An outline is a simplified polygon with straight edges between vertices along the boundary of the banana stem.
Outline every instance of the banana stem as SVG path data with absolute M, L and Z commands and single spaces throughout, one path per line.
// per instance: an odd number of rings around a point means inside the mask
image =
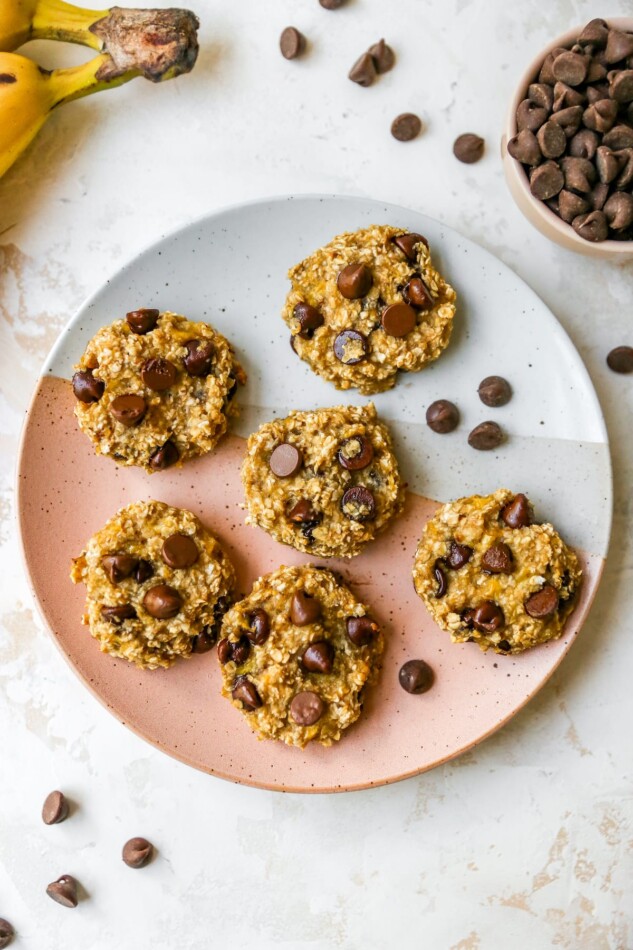
M 107 53 L 103 53 L 88 62 L 72 68 L 53 70 L 46 79 L 50 87 L 53 107 L 91 94 L 103 90 L 121 85 L 140 74 L 138 70 L 129 70 L 125 72 L 119 72 L 114 69 L 111 57 Z
M 108 16 L 109 10 L 86 10 L 67 3 L 62 0 L 38 0 L 32 22 L 31 39 L 51 39 L 81 44 L 100 51 L 103 47 L 103 42 L 90 30 L 94 24 Z

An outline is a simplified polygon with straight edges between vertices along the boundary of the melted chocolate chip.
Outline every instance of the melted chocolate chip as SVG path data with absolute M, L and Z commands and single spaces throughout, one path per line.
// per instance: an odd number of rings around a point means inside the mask
M 528 526 L 532 523 L 533 514 L 530 502 L 525 494 L 519 493 L 501 509 L 501 518 L 508 527 L 516 529 Z
M 132 574 L 138 564 L 138 559 L 129 555 L 123 554 L 112 555 L 104 556 L 101 560 L 102 567 L 112 584 L 118 584 L 121 580 L 126 578 Z
M 380 629 L 374 620 L 367 616 L 360 617 L 351 617 L 346 620 L 346 629 L 348 638 L 355 646 L 360 647 L 365 646 L 372 642 L 378 634 Z
M 417 320 L 416 313 L 414 309 L 406 303 L 397 303 L 389 306 L 384 309 L 381 316 L 381 324 L 386 334 L 396 338 L 401 338 L 406 336 L 415 328 Z
M 297 590 L 293 596 L 290 609 L 290 621 L 297 626 L 305 626 L 316 622 L 320 619 L 322 610 L 320 602 L 317 598 L 310 595 L 305 590 Z
M 374 497 L 371 491 L 363 485 L 355 485 L 347 490 L 343 495 L 341 501 L 341 509 L 344 515 L 351 520 L 360 522 L 364 522 L 375 518 L 376 512 L 376 505 Z
M 335 652 L 333 645 L 328 641 L 324 640 L 312 643 L 305 650 L 301 659 L 301 664 L 306 671 L 315 673 L 328 674 L 332 672 Z
M 337 455 L 337 459 L 340 465 L 344 468 L 351 471 L 361 470 L 370 465 L 374 457 L 374 450 L 371 442 L 366 436 L 358 435 L 347 439 L 342 442 Z
M 179 612 L 183 604 L 182 597 L 176 589 L 166 584 L 159 584 L 149 589 L 146 593 L 143 599 L 143 605 L 146 611 L 153 617 L 157 619 L 170 619 L 176 616 Z
M 152 469 L 160 471 L 172 466 L 179 460 L 179 452 L 176 446 L 171 440 L 167 440 L 162 447 L 158 448 L 150 455 L 149 462 Z
M 126 313 L 126 321 L 133 332 L 138 335 L 144 335 L 151 331 L 156 327 L 159 316 L 159 309 L 154 309 L 144 308 L 137 310 Z
M 502 609 L 492 601 L 484 601 L 476 608 L 472 612 L 471 620 L 474 627 L 481 632 L 493 632 L 504 626 L 505 620 Z
M 177 370 L 173 363 L 166 359 L 160 358 L 150 358 L 145 361 L 141 368 L 141 376 L 144 384 L 153 391 L 160 392 L 167 390 L 175 383 L 177 375 Z
M 314 334 L 314 331 L 324 324 L 324 319 L 321 313 L 314 307 L 304 302 L 298 302 L 293 309 L 293 314 L 299 323 L 299 336 L 305 339 L 311 339 Z
M 248 615 L 249 630 L 245 634 L 252 645 L 259 646 L 263 645 L 267 640 L 270 634 L 270 621 L 267 612 L 261 608 L 257 608 Z
M 445 560 L 449 567 L 454 570 L 458 570 L 468 563 L 473 553 L 473 549 L 471 547 L 452 541 L 450 546 L 448 555 Z
M 164 562 L 173 569 L 184 569 L 190 567 L 195 564 L 199 557 L 199 553 L 198 548 L 194 540 L 191 536 L 179 533 L 175 533 L 166 539 L 163 544 L 161 554 Z
M 338 360 L 346 365 L 354 365 L 363 361 L 367 357 L 368 349 L 367 341 L 363 334 L 358 331 L 351 329 L 346 329 L 337 335 L 333 343 L 334 354 Z
M 337 287 L 342 296 L 348 299 L 355 300 L 366 296 L 372 285 L 373 281 L 372 272 L 366 264 L 362 263 L 352 263 L 343 268 L 339 273 L 337 279 Z
M 75 398 L 84 403 L 88 404 L 98 402 L 103 394 L 105 387 L 105 383 L 95 378 L 91 369 L 79 371 L 74 374 L 72 380 L 72 387 Z
M 302 467 L 303 463 L 303 459 L 302 454 L 296 446 L 290 443 L 281 443 L 274 448 L 269 460 L 269 466 L 274 475 L 280 478 L 287 478 L 296 475 Z
M 183 358 L 183 364 L 188 374 L 195 378 L 208 376 L 211 371 L 213 365 L 214 353 L 214 348 L 212 343 L 206 340 L 202 341 L 195 339 L 191 339 L 185 345 L 188 354 Z
M 319 695 L 312 691 L 304 691 L 295 695 L 290 705 L 290 714 L 295 723 L 302 726 L 309 726 L 315 724 L 322 716 L 325 710 L 325 703 Z
M 416 246 L 421 243 L 428 249 L 428 241 L 420 234 L 411 232 L 395 236 L 392 240 L 395 245 L 404 253 L 408 260 L 413 261 L 417 261 L 417 257 Z
M 490 574 L 510 574 L 513 570 L 513 558 L 512 553 L 507 544 L 500 542 L 493 545 L 484 552 L 481 562 L 483 571 Z
M 236 677 L 232 690 L 232 698 L 237 701 L 241 702 L 244 709 L 249 712 L 261 707 L 263 703 L 255 685 L 244 675 Z
M 306 499 L 299 499 L 287 512 L 287 518 L 294 523 L 301 524 L 313 524 L 317 522 L 318 516 L 310 501 Z
M 110 412 L 115 420 L 127 428 L 133 427 L 139 424 L 143 419 L 147 410 L 147 405 L 144 398 L 137 394 L 124 394 L 113 399 L 109 407 Z
M 119 625 L 129 619 L 133 619 L 137 616 L 135 608 L 130 604 L 122 604 L 124 605 L 106 606 L 102 606 L 100 611 L 104 620 L 114 625 Z
M 558 592 L 552 585 L 546 584 L 538 591 L 530 595 L 525 602 L 524 606 L 527 613 L 532 617 L 536 619 L 545 619 L 553 615 L 557 610 L 559 603 L 559 596 Z
M 142 559 L 139 561 L 135 571 L 135 579 L 140 585 L 153 576 L 154 572 L 152 564 L 148 560 Z
M 437 586 L 434 596 L 439 599 L 445 595 L 448 587 L 446 576 L 443 569 L 444 563 L 443 559 L 437 559 L 434 564 L 433 568 L 433 572 L 437 585 Z
M 403 297 L 406 303 L 417 310 L 425 311 L 431 309 L 434 303 L 433 299 L 424 282 L 421 277 L 413 277 L 405 286 L 403 292 Z

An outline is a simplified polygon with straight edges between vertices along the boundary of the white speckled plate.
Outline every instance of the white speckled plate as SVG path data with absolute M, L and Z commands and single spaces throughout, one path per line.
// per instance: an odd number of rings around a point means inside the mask
M 529 700 L 556 668 L 581 627 L 597 587 L 609 539 L 612 495 L 609 452 L 602 414 L 589 377 L 570 340 L 544 304 L 502 263 L 457 233 L 418 213 L 360 198 L 296 197 L 258 202 L 213 214 L 157 242 L 113 277 L 72 319 L 49 357 L 25 425 L 19 468 L 19 515 L 26 562 L 37 601 L 57 643 L 89 688 L 125 723 L 155 745 L 195 767 L 235 781 L 285 790 L 331 791 L 383 784 L 428 769 L 466 750 L 498 728 Z M 222 540 L 236 564 L 241 591 L 247 592 L 256 577 L 281 565 L 311 560 L 244 525 L 239 470 L 246 435 L 263 420 L 291 409 L 365 401 L 353 393 L 340 393 L 318 378 L 293 354 L 279 313 L 287 290 L 286 272 L 291 265 L 338 233 L 374 223 L 389 223 L 427 235 L 436 264 L 458 291 L 459 307 L 453 342 L 439 361 L 420 374 L 403 376 L 394 391 L 374 397 L 379 413 L 391 424 L 410 493 L 404 516 L 362 556 L 336 566 L 384 625 L 388 645 L 380 683 L 369 693 L 362 717 L 334 747 L 299 750 L 255 739 L 241 715 L 219 695 L 220 678 L 214 653 L 195 657 L 167 671 L 145 672 L 103 655 L 80 621 L 85 592 L 68 581 L 69 560 L 116 509 L 136 499 L 153 497 L 193 510 Z M 99 327 L 143 305 L 171 309 L 213 324 L 233 341 L 250 380 L 241 395 L 242 414 L 233 432 L 210 457 L 155 475 L 119 468 L 108 458 L 97 458 L 74 422 L 69 377 L 88 340 Z M 585 572 L 584 590 L 562 638 L 517 657 L 484 656 L 474 644 L 455 645 L 434 625 L 411 587 L 411 565 L 421 527 L 441 501 L 502 486 L 529 493 L 540 519 L 553 521 L 581 556 Z M 397 672 L 404 659 L 425 658 L 437 672 L 435 688 L 420 697 L 406 694 L 398 687 Z M 463 421 L 454 433 L 440 437 L 423 425 L 426 406 L 441 396 L 458 403 Z M 492 417 L 508 432 L 508 441 L 497 451 L 479 454 L 467 445 L 467 434 L 474 425 Z M 508 377 L 515 391 L 512 401 L 500 410 L 488 409 L 477 399 L 477 383 L 490 373 Z

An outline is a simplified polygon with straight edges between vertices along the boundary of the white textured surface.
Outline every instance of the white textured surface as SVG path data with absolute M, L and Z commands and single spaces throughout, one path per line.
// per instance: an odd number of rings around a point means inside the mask
M 504 186 L 497 145 L 507 99 L 525 62 L 550 36 L 605 12 L 596 2 L 507 3 L 500 0 L 353 0 L 336 14 L 322 11 L 315 0 L 243 0 L 239 3 L 201 0 L 203 54 L 193 75 L 156 89 L 139 81 L 56 113 L 26 158 L 0 184 L 0 345 L 2 493 L 2 629 L 0 633 L 0 915 L 13 920 L 25 950 L 250 947 L 308 950 L 366 947 L 496 950 L 501 947 L 576 950 L 630 950 L 633 944 L 630 886 L 632 872 L 631 713 L 631 576 L 632 380 L 610 374 L 603 363 L 609 347 L 631 341 L 631 267 L 594 264 L 552 247 L 521 219 Z M 288 191 L 352 192 L 408 205 L 447 222 L 493 251 L 527 280 L 556 313 L 582 353 L 601 397 L 615 454 L 616 506 L 612 551 L 596 606 L 580 640 L 549 685 L 507 728 L 461 760 L 398 786 L 336 798 L 299 798 L 239 788 L 194 773 L 145 746 L 103 711 L 74 678 L 40 627 L 25 584 L 12 518 L 13 464 L 21 420 L 41 362 L 62 325 L 81 300 L 130 256 L 166 230 L 225 203 Z M 397 68 L 370 89 L 357 88 L 344 77 L 356 54 L 384 34 L 400 54 Z M 71 913 L 45 898 L 44 885 L 63 872 L 77 874 L 91 896 Z M 157 843 L 161 857 L 144 871 L 132 872 L 120 863 L 119 846 L 132 834 L 145 834 Z M 38 821 L 42 798 L 52 787 L 61 787 L 80 804 L 77 813 L 62 826 L 47 828 Z M 451 140 L 461 131 L 478 131 L 488 140 L 488 155 L 478 166 L 459 166 L 450 155 Z M 415 143 L 399 145 L 387 133 L 393 115 L 411 108 L 428 121 L 428 132 Z M 276 51 L 277 35 L 291 21 L 314 41 L 304 61 L 287 64 Z M 41 45 L 33 49 L 47 66 L 79 55 Z M 606 12 L 624 15 L 630 4 L 620 0 Z M 55 539 L 42 538 L 54 557 Z

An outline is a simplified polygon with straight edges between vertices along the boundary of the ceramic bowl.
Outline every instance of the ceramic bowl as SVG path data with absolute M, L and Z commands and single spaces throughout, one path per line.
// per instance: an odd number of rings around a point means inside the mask
M 507 153 L 507 142 L 517 133 L 516 112 L 518 105 L 527 95 L 528 86 L 536 80 L 546 55 L 556 47 L 571 47 L 584 28 L 582 24 L 553 39 L 532 61 L 521 77 L 509 106 L 502 142 L 502 157 L 506 178 L 511 194 L 522 213 L 543 235 L 566 249 L 598 259 L 607 259 L 619 262 L 633 260 L 633 241 L 620 241 L 608 240 L 596 243 L 589 242 L 578 236 L 571 226 L 562 220 L 541 201 L 533 196 L 530 191 L 528 178 L 522 164 Z M 633 32 L 633 18 L 616 18 L 606 20 L 610 27 Z

